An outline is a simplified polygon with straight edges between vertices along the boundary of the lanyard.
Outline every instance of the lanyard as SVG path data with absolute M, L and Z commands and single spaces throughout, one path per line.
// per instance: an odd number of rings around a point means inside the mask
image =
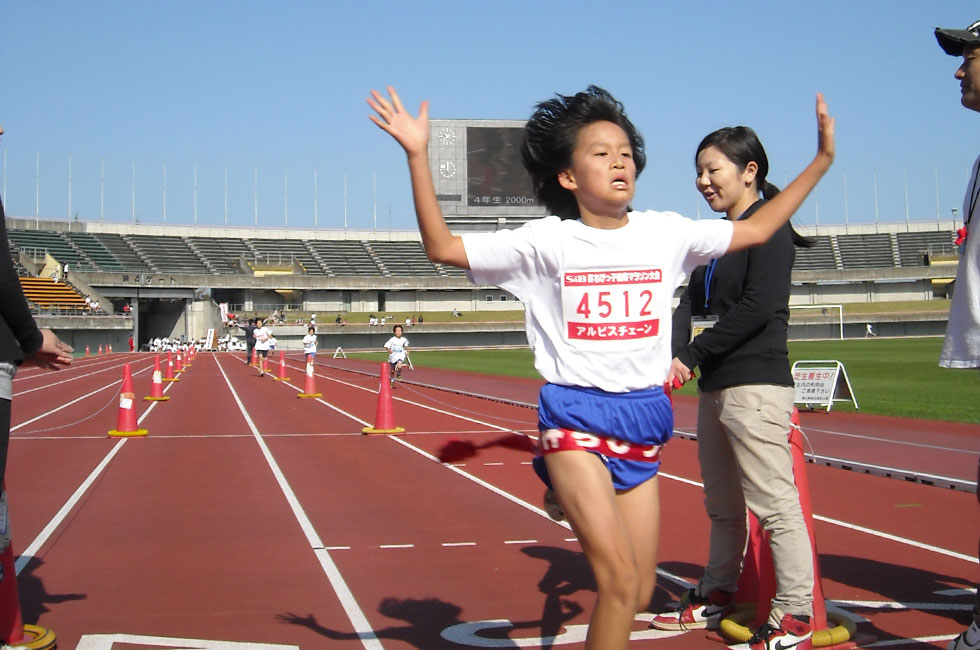
M 707 268 L 704 283 L 704 295 L 705 293 L 704 307 L 708 308 L 710 293 L 710 289 L 714 271 L 718 259 L 712 259 L 707 266 Z

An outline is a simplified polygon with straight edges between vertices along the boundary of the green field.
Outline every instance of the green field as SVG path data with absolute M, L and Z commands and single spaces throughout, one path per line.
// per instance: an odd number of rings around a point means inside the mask
M 790 360 L 840 360 L 844 365 L 860 407 L 859 412 L 943 421 L 980 423 L 980 401 L 976 397 L 980 383 L 980 374 L 975 370 L 951 370 L 939 368 L 937 363 L 942 343 L 941 337 L 890 339 L 880 338 L 825 341 L 790 342 Z M 536 377 L 530 351 L 526 349 L 501 349 L 497 350 L 437 351 L 417 350 L 411 355 L 415 365 L 521 377 Z M 855 411 L 850 403 L 836 403 L 833 411 Z M 696 395 L 693 383 L 689 383 L 678 393 Z M 379 360 L 385 359 L 384 354 L 371 353 L 358 357 Z

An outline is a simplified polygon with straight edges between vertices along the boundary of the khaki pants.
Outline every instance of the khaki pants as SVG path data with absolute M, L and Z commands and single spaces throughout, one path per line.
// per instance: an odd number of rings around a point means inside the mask
M 793 403 L 793 388 L 773 385 L 746 385 L 700 394 L 698 418 L 698 450 L 705 495 L 705 505 L 711 524 L 709 560 L 699 586 L 699 593 L 707 594 L 714 589 L 734 592 L 739 578 L 747 534 L 746 506 L 758 518 L 764 530 L 771 532 L 771 546 L 775 568 L 776 594 L 771 604 L 786 613 L 812 615 L 813 556 L 793 475 L 793 463 L 788 441 Z

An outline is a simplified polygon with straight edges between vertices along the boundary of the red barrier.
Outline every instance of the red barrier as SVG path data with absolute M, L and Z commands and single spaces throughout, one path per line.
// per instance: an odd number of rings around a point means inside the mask
M 148 432 L 146 429 L 139 429 L 135 409 L 135 395 L 133 391 L 133 385 L 130 366 L 127 362 L 124 366 L 122 387 L 120 393 L 119 407 L 117 418 L 117 427 L 107 432 L 110 437 L 129 437 L 146 436 Z
M 395 426 L 391 393 L 391 383 L 389 373 L 389 366 L 388 362 L 383 362 L 382 366 L 375 423 L 374 427 L 366 427 L 361 430 L 366 434 L 392 434 L 403 433 L 406 429 Z

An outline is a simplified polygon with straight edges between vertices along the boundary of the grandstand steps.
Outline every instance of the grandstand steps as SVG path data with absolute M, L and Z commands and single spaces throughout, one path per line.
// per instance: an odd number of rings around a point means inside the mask
M 901 266 L 901 259 L 898 242 L 897 235 L 896 233 L 889 233 L 889 239 L 892 255 L 892 265 L 897 268 Z
M 830 240 L 833 253 L 834 268 L 843 271 L 844 267 L 840 250 L 837 237 L 831 237 Z

